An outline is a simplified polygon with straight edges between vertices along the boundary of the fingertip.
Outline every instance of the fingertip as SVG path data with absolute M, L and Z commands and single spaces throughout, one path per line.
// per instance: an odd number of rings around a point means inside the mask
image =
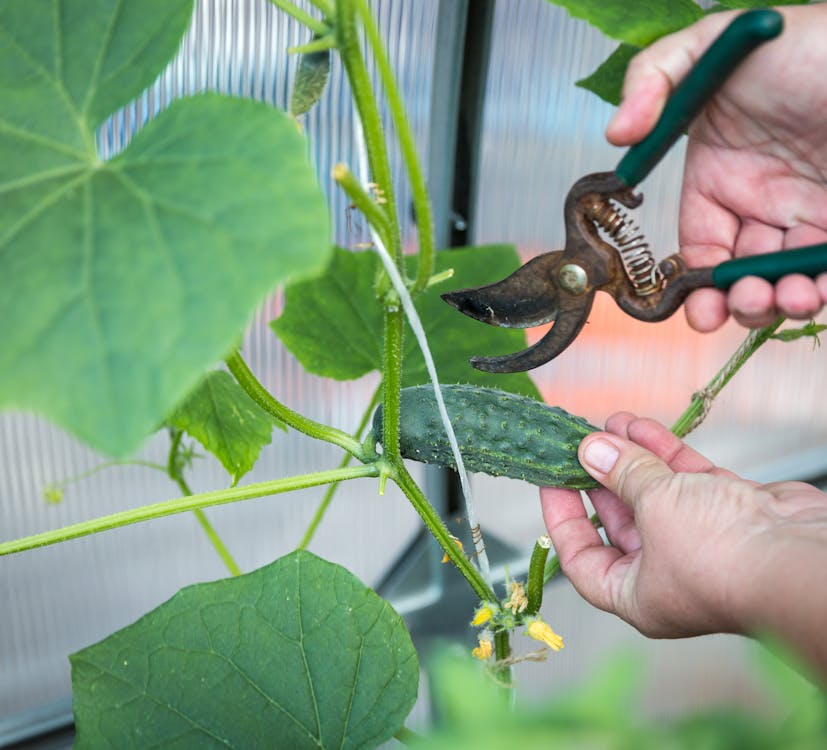
M 722 326 L 729 317 L 726 294 L 718 290 L 705 288 L 694 291 L 690 294 L 685 303 L 685 314 L 688 324 L 695 330 L 702 333 L 713 332 Z
M 624 437 L 628 436 L 628 424 L 637 418 L 635 414 L 625 411 L 621 411 L 613 414 L 608 417 L 605 424 L 605 431 Z
M 620 456 L 620 449 L 615 443 L 611 441 L 605 433 L 599 433 L 586 437 L 581 443 L 578 451 L 578 455 L 581 463 L 592 476 L 598 480 L 611 472 Z
M 773 321 L 777 315 L 774 286 L 768 281 L 757 277 L 747 277 L 739 280 L 731 287 L 727 296 L 727 303 L 728 309 L 738 323 L 746 327 L 753 328 L 767 325 Z
M 823 303 L 820 292 L 815 281 L 801 274 L 793 274 L 784 277 L 776 283 L 775 294 L 777 306 L 781 314 L 791 319 L 804 320 L 811 318 L 821 309 Z

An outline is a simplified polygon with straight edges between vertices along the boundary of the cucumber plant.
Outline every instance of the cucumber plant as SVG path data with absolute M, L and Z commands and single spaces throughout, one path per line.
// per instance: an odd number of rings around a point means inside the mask
M 290 0 L 270 0 L 309 29 L 291 105 L 295 114 L 307 111 L 323 91 L 333 53 L 343 62 L 362 129 L 371 187 L 340 164 L 333 176 L 371 228 L 376 250 L 386 250 L 384 266 L 376 253 L 330 247 L 327 209 L 293 119 L 264 105 L 209 93 L 179 101 L 143 128 L 122 153 L 104 162 L 96 150 L 95 127 L 147 87 L 172 58 L 192 16 L 194 0 L 63 2 L 0 0 L 0 316 L 6 324 L 0 363 L 0 406 L 36 410 L 98 450 L 121 459 L 161 424 L 171 438 L 166 471 L 181 489 L 182 497 L 0 544 L 0 556 L 175 513 L 195 511 L 232 576 L 224 580 L 189 587 L 130 626 L 71 656 L 78 746 L 373 747 L 393 736 L 409 737 L 403 725 L 416 697 L 419 671 L 416 653 L 399 615 L 348 572 L 301 549 L 244 576 L 202 512 L 208 506 L 317 487 L 358 479 L 396 483 L 481 602 L 473 621 L 493 634 L 475 649 L 503 685 L 509 683 L 509 635 L 520 626 L 555 649 L 562 642 L 536 615 L 546 573 L 547 544 L 537 545 L 526 590 L 516 583 L 505 600 L 456 542 L 407 469 L 404 457 L 455 466 L 423 359 L 415 348 L 416 316 L 428 322 L 430 350 L 446 385 L 442 391 L 468 469 L 575 488 L 594 486 L 576 461 L 576 445 L 593 428 L 583 420 L 538 402 L 536 389 L 525 375 L 494 376 L 467 368 L 467 354 L 489 349 L 487 337 L 510 350 L 522 347 L 518 332 L 489 331 L 456 315 L 437 298 L 448 275 L 465 287 L 502 277 L 519 263 L 513 247 L 489 246 L 452 251 L 450 259 L 435 253 L 429 196 L 402 101 L 367 0 L 310 0 L 310 12 Z M 272 328 L 309 372 L 344 379 L 379 370 L 382 382 L 354 435 L 310 419 L 284 405 L 261 384 L 235 346 L 253 310 L 277 285 L 285 288 L 286 310 Z M 650 0 L 640 15 L 626 2 L 562 2 L 558 3 L 622 41 L 621 49 L 584 84 L 607 98 L 614 96 L 630 51 L 695 20 L 704 12 L 690 0 Z M 345 453 L 340 467 L 239 486 L 276 428 L 290 428 L 339 447 Z M 403 257 L 396 196 L 380 112 L 363 52 L 362 36 L 375 63 L 411 185 L 418 230 L 418 252 Z M 219 458 L 231 478 L 231 487 L 193 495 L 185 479 L 192 455 L 185 435 Z M 361 344 L 344 348 L 330 321 L 344 322 Z M 767 329 L 737 359 L 740 364 L 772 332 Z M 694 403 L 675 432 L 687 430 Z

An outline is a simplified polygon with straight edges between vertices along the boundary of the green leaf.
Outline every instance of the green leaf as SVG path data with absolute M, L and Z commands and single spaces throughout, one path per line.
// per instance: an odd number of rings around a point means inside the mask
M 820 345 L 819 334 L 827 329 L 827 325 L 815 323 L 815 320 L 810 322 L 798 328 L 783 330 L 772 335 L 770 338 L 779 340 L 785 342 L 791 342 L 799 339 L 803 337 L 812 337 L 814 347 Z
M 231 477 L 233 486 L 254 466 L 263 447 L 270 443 L 273 426 L 286 427 L 258 406 L 228 373 L 218 370 L 209 373 L 186 399 L 166 420 L 169 426 L 189 434 L 220 461 Z
M 299 550 L 263 568 L 240 577 L 187 587 L 132 625 L 71 656 L 74 709 L 78 748 L 212 747 L 317 749 L 375 747 L 394 735 L 409 712 L 417 696 L 418 661 L 402 619 L 384 601 L 343 568 L 324 561 L 307 552 Z
M 752 8 L 767 8 L 771 6 L 794 5 L 799 5 L 808 4 L 810 0 L 773 0 L 772 4 L 765 0 L 717 0 L 721 6 L 731 9 Z
M 175 52 L 192 14 L 192 0 L 144 0 L 138 4 L 113 0 L 64 0 L 57 14 L 54 2 L 0 0 L 0 317 L 4 322 L 4 344 L 0 353 L 0 406 L 28 409 L 42 413 L 98 449 L 120 456 L 131 452 L 197 382 L 206 369 L 229 351 L 258 303 L 278 282 L 320 271 L 329 257 L 328 212 L 305 153 L 305 143 L 289 119 L 266 105 L 209 94 L 176 102 L 138 133 L 124 152 L 106 163 L 96 154 L 94 129 L 104 117 L 148 86 Z
M 627 67 L 632 57 L 640 51 L 640 47 L 623 43 L 591 74 L 575 83 L 576 85 L 594 93 L 605 101 L 616 106 L 620 103 L 623 83 Z
M 341 380 L 357 378 L 382 366 L 382 311 L 373 290 L 379 262 L 374 253 L 337 249 L 326 274 L 312 282 L 297 282 L 287 286 L 285 308 L 282 315 L 270 325 L 308 372 Z M 467 361 L 474 354 L 506 353 L 526 347 L 524 332 L 514 330 L 493 328 L 463 316 L 440 299 L 440 294 L 450 289 L 489 283 L 505 276 L 518 267 L 519 259 L 513 247 L 492 245 L 442 251 L 436 255 L 436 272 L 454 268 L 454 277 L 428 288 L 415 302 L 427 334 L 440 380 L 493 386 L 538 398 L 537 389 L 525 374 L 496 375 L 475 370 Z M 405 339 L 403 385 L 417 385 L 428 381 L 423 361 L 412 332 L 408 328 Z
M 573 17 L 584 19 L 610 37 L 640 47 L 646 46 L 660 37 L 689 25 L 703 16 L 703 10 L 691 0 L 637 0 L 633 3 L 626 0 L 548 0 L 566 9 Z

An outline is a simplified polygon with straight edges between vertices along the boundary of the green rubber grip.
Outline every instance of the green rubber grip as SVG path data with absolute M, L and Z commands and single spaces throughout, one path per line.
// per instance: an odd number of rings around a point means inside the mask
M 659 120 L 646 138 L 630 148 L 615 168 L 615 176 L 628 187 L 634 187 L 644 179 L 686 129 L 691 122 L 743 59 L 760 44 L 777 36 L 783 29 L 783 17 L 775 10 L 752 10 L 737 16 L 701 57 L 672 93 Z
M 827 271 L 827 242 L 805 247 L 745 257 L 723 262 L 712 270 L 712 279 L 714 286 L 720 289 L 727 289 L 744 276 L 757 276 L 773 282 L 786 275 L 796 273 L 814 277 Z

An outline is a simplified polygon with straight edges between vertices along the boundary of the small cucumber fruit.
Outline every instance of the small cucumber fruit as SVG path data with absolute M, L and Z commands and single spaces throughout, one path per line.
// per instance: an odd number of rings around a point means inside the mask
M 470 471 L 521 479 L 536 485 L 584 489 L 594 488 L 598 485 L 584 470 L 576 457 L 580 440 L 598 428 L 558 407 L 552 407 L 530 398 L 494 389 L 468 385 L 441 385 L 442 393 L 466 467 Z M 401 395 L 400 448 L 402 457 L 446 467 L 457 468 L 439 414 L 433 387 L 429 384 L 402 389 Z M 381 441 L 383 418 L 381 405 L 373 417 L 373 430 L 376 439 Z

